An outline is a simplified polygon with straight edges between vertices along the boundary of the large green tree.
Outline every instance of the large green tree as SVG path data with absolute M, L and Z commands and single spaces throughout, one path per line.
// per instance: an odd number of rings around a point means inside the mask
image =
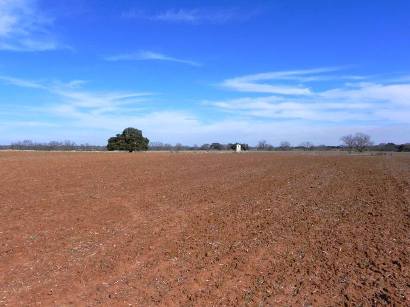
M 148 149 L 149 139 L 142 136 L 142 131 L 134 128 L 129 127 L 123 130 L 122 134 L 118 134 L 114 137 L 111 137 L 108 141 L 107 150 L 111 151 L 116 150 L 133 152 L 134 151 L 140 151 Z

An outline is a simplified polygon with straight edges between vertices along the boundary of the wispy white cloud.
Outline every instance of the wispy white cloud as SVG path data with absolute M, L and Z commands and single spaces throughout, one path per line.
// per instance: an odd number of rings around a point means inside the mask
M 347 103 L 323 101 L 319 101 L 308 99 L 296 99 L 292 100 L 275 96 L 270 96 L 266 97 L 248 97 L 236 99 L 211 102 L 204 103 L 218 108 L 232 114 L 269 119 L 296 119 L 316 121 L 324 121 L 337 122 L 349 120 L 370 120 L 367 110 L 374 105 L 370 103 Z
M 0 74 L 0 81 L 1 81 L 8 84 L 17 86 L 21 87 L 39 89 L 46 89 L 46 87 L 42 84 L 39 82 L 12 77 L 8 76 L 1 76 Z
M 11 128 L 19 127 L 21 132 L 24 127 L 24 138 L 38 139 L 29 128 L 41 128 L 56 127 L 60 134 L 58 138 L 62 137 L 82 142 L 87 142 L 87 139 L 81 140 L 78 135 L 86 135 L 85 131 L 92 131 L 93 137 L 99 135 L 98 143 L 103 144 L 109 136 L 114 134 L 129 126 L 136 126 L 145 131 L 150 131 L 150 135 L 156 139 L 172 135 L 181 135 L 194 128 L 196 129 L 201 126 L 200 121 L 194 116 L 185 111 L 179 111 L 153 110 L 147 106 L 151 101 L 152 93 L 131 91 L 131 92 L 120 91 L 100 92 L 86 90 L 81 87 L 84 83 L 81 79 L 68 82 L 49 82 L 28 80 L 7 76 L 0 76 L 0 81 L 9 85 L 41 91 L 54 97 L 53 102 L 34 106 L 19 106 L 13 111 L 11 107 L 7 107 L 7 117 L 15 117 L 15 121 L 0 121 L 0 131 L 8 131 L 12 141 L 16 139 Z M 25 114 L 35 114 L 44 120 L 32 121 L 31 117 L 26 119 L 20 119 Z M 52 131 L 47 131 L 46 135 L 42 136 L 42 140 L 57 138 Z M 0 105 L 0 117 L 2 112 Z M 22 137 L 17 135 L 17 139 Z
M 60 127 L 57 124 L 48 122 L 31 120 L 20 120 L 16 121 L 3 121 L 1 122 L 1 126 L 16 128 L 18 127 L 20 128 L 24 127 L 28 128 L 47 127 Z
M 236 8 L 213 9 L 199 8 L 189 9 L 182 8 L 178 9 L 171 9 L 155 13 L 149 13 L 145 11 L 133 9 L 123 13 L 123 16 L 129 18 L 142 19 L 154 21 L 173 23 L 204 24 L 222 24 L 234 21 L 244 21 L 249 19 L 258 14 L 259 10 L 243 10 Z
M 261 118 L 282 119 L 293 119 L 327 122 L 366 121 L 383 121 L 410 123 L 410 83 L 362 82 L 371 77 L 340 74 L 340 68 L 321 68 L 305 70 L 283 71 L 255 74 L 225 80 L 219 85 L 238 92 L 269 93 L 270 96 L 246 97 L 216 101 L 205 101 L 205 105 L 210 105 L 231 114 Z M 331 80 L 333 85 L 329 88 L 323 89 L 323 81 Z M 316 81 L 321 81 L 321 89 L 313 85 Z
M 320 93 L 318 95 L 324 98 L 346 102 L 351 101 L 378 102 L 388 104 L 393 104 L 397 106 L 405 106 L 410 107 L 410 83 L 396 83 L 391 84 L 375 83 L 358 83 L 356 84 L 350 84 L 350 88 L 339 88 L 327 90 Z
M 189 60 L 173 57 L 163 54 L 155 52 L 149 51 L 141 51 L 133 53 L 127 53 L 109 56 L 103 58 L 108 61 L 142 61 L 147 60 L 166 61 L 173 62 L 195 66 L 201 66 L 201 64 L 197 62 Z
M 60 48 L 66 48 L 59 43 L 50 30 L 53 24 L 53 19 L 41 12 L 38 7 L 36 0 L 0 0 L 0 50 L 19 51 L 41 51 L 52 50 Z
M 312 93 L 310 89 L 300 83 L 307 82 L 328 80 L 331 76 L 323 74 L 333 72 L 341 69 L 337 67 L 331 67 L 327 68 L 320 68 L 304 70 L 283 71 L 279 71 L 255 74 L 237 77 L 225 80 L 219 85 L 225 88 L 237 91 L 243 92 L 266 93 L 288 95 L 308 95 Z M 295 81 L 300 84 L 286 85 L 291 81 Z
M 23 79 L 7 76 L 0 76 L 0 81 L 9 84 L 20 87 L 41 90 L 47 92 L 57 98 L 57 103 L 46 107 L 48 111 L 58 112 L 61 114 L 88 114 L 91 116 L 99 114 L 118 112 L 125 112 L 129 111 L 129 107 L 134 107 L 142 102 L 147 101 L 149 97 L 154 94 L 146 92 L 136 92 L 112 91 L 106 92 L 86 91 L 80 87 L 86 82 L 82 80 L 74 80 L 66 83 L 60 82 L 43 82 Z
M 24 137 L 37 140 L 39 135 L 44 138 L 72 139 L 78 142 L 88 142 L 91 138 L 100 144 L 104 144 L 108 137 L 128 126 L 138 127 L 152 140 L 174 143 L 180 142 L 189 144 L 211 142 L 233 142 L 237 141 L 255 144 L 258 139 L 265 139 L 274 144 L 278 144 L 283 139 L 295 144 L 308 140 L 315 143 L 338 144 L 340 136 L 359 131 L 371 134 L 375 142 L 393 141 L 398 143 L 408 141 L 407 136 L 410 132 L 410 106 L 405 102 L 410 100 L 409 83 L 358 82 L 344 85 L 344 79 L 337 87 L 332 80 L 330 88 L 314 87 L 308 82 L 309 94 L 303 95 L 271 94 L 204 102 L 207 107 L 216 108 L 215 113 L 228 112 L 228 116 L 219 116 L 215 118 L 205 118 L 200 116 L 198 112 L 175 108 L 170 110 L 146 107 L 152 100 L 150 93 L 134 91 L 129 92 L 123 91 L 100 92 L 83 89 L 87 84 L 81 80 L 66 82 L 42 82 L 2 76 L 0 82 L 48 93 L 54 98 L 53 102 L 29 107 L 16 107 L 16 121 L 0 121 L 0 131 L 12 140 Z M 24 113 L 37 114 L 39 119 L 33 122 L 31 117 L 20 117 Z M 10 118 L 12 110 L 9 106 L 5 118 Z M 48 125 L 57 125 L 56 129 L 49 129 Z M 20 135 L 16 135 L 16 124 Z

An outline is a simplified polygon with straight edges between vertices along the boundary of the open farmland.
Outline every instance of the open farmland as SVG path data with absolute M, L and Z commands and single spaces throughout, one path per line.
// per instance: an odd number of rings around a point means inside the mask
M 319 155 L 272 153 L 216 154 L 212 153 L 78 153 L 0 152 L 0 305 L 110 305 L 281 305 L 393 304 L 410 305 L 410 155 L 370 156 L 329 154 Z

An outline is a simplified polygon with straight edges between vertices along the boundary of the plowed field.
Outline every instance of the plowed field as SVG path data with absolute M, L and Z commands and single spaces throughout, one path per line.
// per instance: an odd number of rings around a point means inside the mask
M 383 156 L 286 154 L 282 153 L 132 153 L 78 153 L 0 152 L 0 305 L 133 305 L 137 306 L 164 305 L 205 306 L 209 305 L 306 306 L 389 304 L 410 305 L 410 155 Z

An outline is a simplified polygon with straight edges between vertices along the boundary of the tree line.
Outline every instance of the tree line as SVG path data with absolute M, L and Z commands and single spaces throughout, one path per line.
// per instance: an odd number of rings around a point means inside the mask
M 340 145 L 314 145 L 310 142 L 302 143 L 298 145 L 292 145 L 288 142 L 286 142 L 277 146 L 274 146 L 268 143 L 264 143 L 261 147 L 259 144 L 252 146 L 248 145 L 247 150 L 252 151 L 349 151 L 346 146 Z M 210 146 L 213 144 L 194 145 L 190 146 L 190 145 L 175 144 L 175 145 L 159 142 L 154 142 L 150 144 L 148 150 L 157 151 L 218 151 L 235 150 L 228 144 L 216 143 L 216 146 Z M 383 143 L 369 146 L 365 149 L 368 151 L 410 152 L 410 143 L 405 144 Z M 350 151 L 359 151 L 352 148 Z
M 31 140 L 24 140 L 20 141 L 14 142 L 9 145 L 0 145 L 0 149 L 7 150 L 33 150 L 56 151 L 98 151 L 102 151 L 106 150 L 106 146 L 92 145 L 87 143 L 83 144 L 76 144 L 75 142 L 68 140 L 63 141 L 35 142 Z
M 243 143 L 231 142 L 233 143 L 220 143 L 216 142 L 199 145 L 184 145 L 180 143 L 175 144 L 171 144 L 159 142 L 149 142 L 148 138 L 144 137 L 141 130 L 129 127 L 125 129 L 122 133 L 110 138 L 106 146 L 102 146 L 86 144 L 77 144 L 69 140 L 61 142 L 57 141 L 53 141 L 41 143 L 27 140 L 16 142 L 9 145 L 0 145 L 0 149 L 23 150 L 40 150 L 67 151 L 71 150 L 80 151 L 130 151 L 128 152 L 145 150 L 158 151 L 212 151 L 235 150 L 237 144 L 240 144 L 242 150 L 262 151 L 319 151 L 342 150 L 362 152 L 366 150 L 373 151 L 406 152 L 410 152 L 410 143 L 401 144 L 387 143 L 373 144 L 369 135 L 359 133 L 344 136 L 340 139 L 342 144 L 337 146 L 319 145 L 315 145 L 309 141 L 303 142 L 297 145 L 293 145 L 287 141 L 282 141 L 279 145 L 275 146 L 269 143 L 265 140 L 261 140 L 254 146 Z

